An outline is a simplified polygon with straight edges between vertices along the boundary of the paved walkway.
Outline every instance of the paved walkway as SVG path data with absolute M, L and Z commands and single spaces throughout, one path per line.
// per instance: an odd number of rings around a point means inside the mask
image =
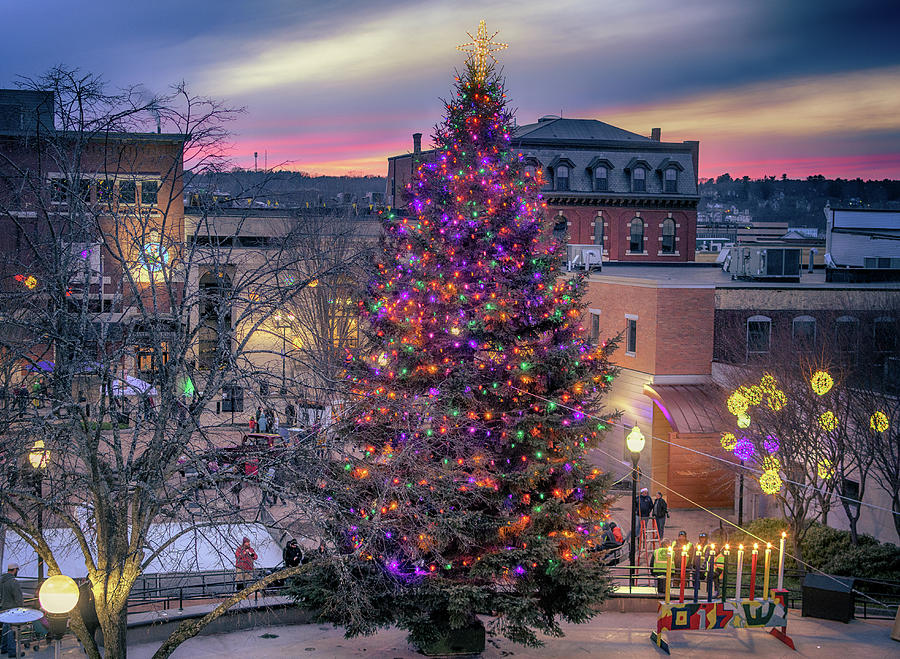
M 802 618 L 793 610 L 788 629 L 797 647 L 796 654 L 763 630 L 733 630 L 718 632 L 676 632 L 668 635 L 674 657 L 760 656 L 792 658 L 807 657 L 846 659 L 850 657 L 877 659 L 900 656 L 900 643 L 890 639 L 891 621 L 856 621 L 846 624 Z M 273 627 L 194 638 L 182 645 L 173 656 L 182 659 L 211 659 L 215 657 L 292 658 L 314 658 L 422 659 L 407 645 L 403 631 L 391 629 L 369 637 L 348 640 L 334 627 L 313 624 L 285 627 Z M 655 614 L 603 613 L 585 625 L 563 625 L 566 636 L 560 639 L 546 639 L 546 647 L 537 649 L 524 648 L 502 640 L 489 640 L 483 659 L 514 657 L 518 659 L 537 659 L 612 656 L 622 659 L 666 656 L 649 642 L 649 632 L 655 621 Z M 129 646 L 128 659 L 149 659 L 156 649 L 155 645 Z

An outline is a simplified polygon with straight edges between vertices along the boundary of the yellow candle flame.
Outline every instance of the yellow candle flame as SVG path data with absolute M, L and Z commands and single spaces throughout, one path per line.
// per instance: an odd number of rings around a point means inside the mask
M 744 549 L 744 548 L 743 544 L 739 544 L 739 551 L 743 551 Z
M 725 545 L 725 550 L 728 551 L 730 550 L 730 546 L 727 542 Z
M 787 534 L 784 530 L 781 535 L 782 539 L 786 538 Z
M 767 543 L 767 550 L 770 550 L 772 548 L 772 544 L 771 543 Z
M 683 545 L 682 548 L 682 552 L 685 556 L 687 552 L 687 545 Z

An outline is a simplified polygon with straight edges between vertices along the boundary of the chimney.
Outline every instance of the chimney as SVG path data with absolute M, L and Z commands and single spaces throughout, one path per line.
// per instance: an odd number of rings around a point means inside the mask
M 421 143 L 422 133 L 413 133 L 413 145 L 414 147 L 413 152 L 418 155 L 421 151 Z
M 661 141 L 661 128 L 657 127 L 658 128 L 652 128 L 651 130 L 651 134 L 650 139 L 656 141 Z

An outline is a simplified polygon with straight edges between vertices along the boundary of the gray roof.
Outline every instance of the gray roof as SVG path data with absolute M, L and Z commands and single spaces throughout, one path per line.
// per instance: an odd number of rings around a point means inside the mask
M 519 126 L 515 129 L 514 138 L 564 140 L 593 141 L 599 140 L 608 141 L 616 141 L 655 142 L 644 136 L 636 134 L 597 120 L 582 119 L 554 118 L 541 120 L 536 123 Z

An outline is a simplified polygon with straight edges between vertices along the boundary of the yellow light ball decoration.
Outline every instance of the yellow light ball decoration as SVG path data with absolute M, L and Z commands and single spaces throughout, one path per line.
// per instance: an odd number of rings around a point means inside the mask
M 830 480 L 834 475 L 835 470 L 833 464 L 826 458 L 822 458 L 817 465 L 817 473 L 819 477 L 824 480 Z
M 767 400 L 767 406 L 774 411 L 779 411 L 786 405 L 786 396 L 783 391 L 777 389 L 769 393 Z
M 764 392 L 762 388 L 756 385 L 750 386 L 752 387 L 747 388 L 744 394 L 748 401 L 752 405 L 757 405 L 761 403 L 763 398 Z
M 750 415 L 743 413 L 738 416 L 737 423 L 738 428 L 746 428 L 750 426 L 751 420 Z
M 817 395 L 823 395 L 830 391 L 834 383 L 832 376 L 825 371 L 819 370 L 814 373 L 810 379 L 810 383 L 813 390 Z
M 767 494 L 776 494 L 782 489 L 782 481 L 777 471 L 765 471 L 759 480 L 762 491 Z
M 889 422 L 885 413 L 881 411 L 875 411 L 870 418 L 870 427 L 873 431 L 881 433 L 887 430 L 889 426 Z
M 762 467 L 764 471 L 773 471 L 778 472 L 781 468 L 781 464 L 777 457 L 773 456 L 768 456 L 763 459 L 762 463 Z
M 769 394 L 773 393 L 777 388 L 777 382 L 775 377 L 767 373 L 762 376 L 759 386 L 765 392 Z
M 737 443 L 737 439 L 735 435 L 729 432 L 725 432 L 722 436 L 721 440 L 721 444 L 724 449 L 729 451 L 733 451 Z
M 827 431 L 831 431 L 837 428 L 838 424 L 837 418 L 833 412 L 829 411 L 825 411 L 820 415 L 819 419 L 819 423 L 822 428 Z
M 747 411 L 750 403 L 739 389 L 730 395 L 727 400 L 727 405 L 729 412 L 736 416 L 739 416 Z

